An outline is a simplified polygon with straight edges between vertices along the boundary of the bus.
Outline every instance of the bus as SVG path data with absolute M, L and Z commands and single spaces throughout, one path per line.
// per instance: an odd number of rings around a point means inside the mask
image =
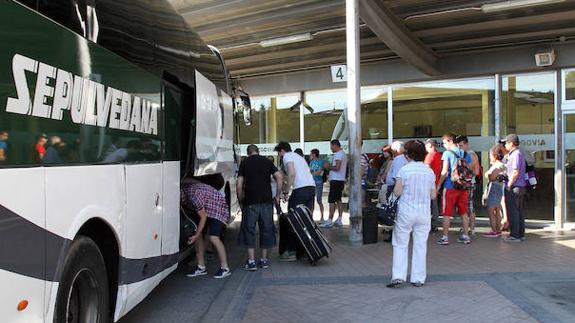
M 206 45 L 166 0 L 2 0 L 0 5 L 0 204 L 0 313 L 3 322 L 65 322 L 94 323 L 117 321 L 139 303 L 168 275 L 175 270 L 184 250 L 180 210 L 180 181 L 187 175 L 221 181 L 231 210 L 236 208 L 232 201 L 238 157 L 235 95 L 222 58 L 217 49 Z

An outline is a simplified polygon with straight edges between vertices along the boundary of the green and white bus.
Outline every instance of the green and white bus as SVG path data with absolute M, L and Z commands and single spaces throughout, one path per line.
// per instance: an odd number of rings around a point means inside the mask
M 222 182 L 230 204 L 236 169 L 236 130 L 233 95 L 225 66 L 217 50 L 206 45 L 165 0 L 0 0 L 0 287 L 0 314 L 2 322 L 75 322 L 84 323 L 117 321 L 147 296 L 156 285 L 176 268 L 182 252 L 180 216 L 180 181 L 183 175 L 210 176 Z

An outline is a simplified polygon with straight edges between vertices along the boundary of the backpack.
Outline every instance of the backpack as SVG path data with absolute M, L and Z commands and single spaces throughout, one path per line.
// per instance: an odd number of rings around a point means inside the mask
M 474 176 L 475 176 L 469 167 L 466 158 L 467 154 L 465 151 L 462 157 L 457 156 L 452 150 L 447 150 L 457 157 L 455 165 L 451 172 L 451 180 L 454 184 L 454 188 L 460 190 L 470 190 L 473 186 L 472 181 Z

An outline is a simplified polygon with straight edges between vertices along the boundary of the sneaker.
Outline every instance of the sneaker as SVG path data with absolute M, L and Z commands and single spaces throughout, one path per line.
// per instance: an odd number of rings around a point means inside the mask
M 285 251 L 282 255 L 279 256 L 279 260 L 283 262 L 290 262 L 297 261 L 296 253 L 294 252 Z
M 334 226 L 334 223 L 330 220 L 326 220 L 326 221 L 320 224 L 319 227 L 322 228 L 330 228 Z
M 469 244 L 471 243 L 471 239 L 467 236 L 461 235 L 463 236 L 458 237 L 458 238 L 457 242 L 465 244 Z
M 333 225 L 337 227 L 339 227 L 343 226 L 342 220 L 343 219 L 339 218 L 337 220 L 333 222 Z
M 500 236 L 501 234 L 497 232 L 489 231 L 491 232 L 489 232 L 485 234 L 483 234 L 483 237 L 490 238 L 495 238 Z
M 417 281 L 418 282 L 414 282 L 410 283 L 413 285 L 411 286 L 417 287 L 421 287 L 425 284 L 424 283 Z
M 517 238 L 510 236 L 508 237 L 503 239 L 504 242 L 511 243 L 517 243 L 523 241 L 519 238 Z
M 391 288 L 401 288 L 405 282 L 406 281 L 404 281 L 400 279 L 395 279 L 390 282 L 390 283 L 386 285 L 386 287 Z
M 253 260 L 248 260 L 245 265 L 244 268 L 245 270 L 250 271 L 256 271 L 257 269 L 257 265 L 255 261 Z
M 259 264 L 259 265 L 262 269 L 266 269 L 269 268 L 270 264 L 270 261 L 267 259 L 260 259 Z
M 449 241 L 447 237 L 441 237 L 436 243 L 439 245 L 449 245 Z
M 218 279 L 222 279 L 227 277 L 231 275 L 231 271 L 228 269 L 220 268 L 217 273 L 213 276 L 213 278 Z
M 205 267 L 203 268 L 198 267 L 200 266 L 196 266 L 195 270 L 192 273 L 186 274 L 186 276 L 191 278 L 201 276 L 207 275 L 207 271 Z

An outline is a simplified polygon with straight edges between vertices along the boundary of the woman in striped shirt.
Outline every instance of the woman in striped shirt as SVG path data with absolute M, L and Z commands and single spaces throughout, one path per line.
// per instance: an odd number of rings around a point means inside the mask
M 392 238 L 393 250 L 393 257 L 392 280 L 387 286 L 391 288 L 401 287 L 406 282 L 408 263 L 408 249 L 410 237 L 413 231 L 413 248 L 410 281 L 415 287 L 421 287 L 426 281 L 426 263 L 427 241 L 430 230 L 430 207 L 431 199 L 436 199 L 435 176 L 432 170 L 423 162 L 426 154 L 425 146 L 420 140 L 411 140 L 405 144 L 405 153 L 408 163 L 399 170 L 395 178 L 396 182 L 394 189 L 394 194 L 399 197 L 398 210 Z

